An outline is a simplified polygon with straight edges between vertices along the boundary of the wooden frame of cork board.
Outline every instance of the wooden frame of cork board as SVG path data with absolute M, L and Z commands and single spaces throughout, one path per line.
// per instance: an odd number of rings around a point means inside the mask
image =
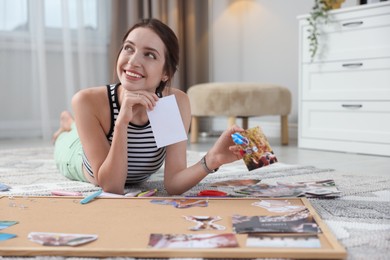
M 178 257 L 229 258 L 257 258 L 261 257 L 274 258 L 331 259 L 345 259 L 347 254 L 344 248 L 331 233 L 307 199 L 303 198 L 286 198 L 292 205 L 305 205 L 314 217 L 322 232 L 318 234 L 321 244 L 321 248 L 262 248 L 246 247 L 246 234 L 236 234 L 240 247 L 233 248 L 199 249 L 195 248 L 187 249 L 165 249 L 148 248 L 149 237 L 151 233 L 173 234 L 214 233 L 233 233 L 231 216 L 237 214 L 249 216 L 272 215 L 279 215 L 258 207 L 250 205 L 260 199 L 226 198 L 208 198 L 208 207 L 195 207 L 183 209 L 179 209 L 169 205 L 155 205 L 149 200 L 162 198 L 99 198 L 85 205 L 79 204 L 80 198 L 74 197 L 0 197 L 1 220 L 19 221 L 14 225 L 2 230 L 3 233 L 17 234 L 16 238 L 0 242 L 0 250 L 3 256 L 68 256 L 91 257 L 132 257 L 165 258 Z M 98 239 L 90 243 L 75 247 L 56 246 L 45 246 L 32 242 L 28 238 L 29 232 L 44 232 L 90 234 L 98 234 Z M 226 227 L 225 231 L 210 230 L 204 231 L 192 231 L 188 228 L 194 225 L 184 219 L 182 215 L 205 216 L 219 216 L 223 219 L 217 223 Z M 164 199 L 175 199 L 171 197 Z

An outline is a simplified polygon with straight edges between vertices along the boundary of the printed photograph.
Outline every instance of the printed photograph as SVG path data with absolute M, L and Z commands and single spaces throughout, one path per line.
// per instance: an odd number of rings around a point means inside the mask
M 220 216 L 183 216 L 186 220 L 191 221 L 196 223 L 196 225 L 188 229 L 193 231 L 210 230 L 223 230 L 227 229 L 223 226 L 218 224 L 213 223 L 222 219 Z
M 297 236 L 285 236 L 271 235 L 253 234 L 249 234 L 246 243 L 246 247 L 256 247 L 291 248 L 320 248 L 321 244 L 318 236 L 313 235 Z
M 296 213 L 292 213 L 284 215 L 272 216 L 250 216 L 234 215 L 232 216 L 233 230 L 237 233 L 241 234 L 242 233 L 316 233 L 321 232 L 317 224 L 312 216 L 308 210 L 304 210 Z
M 230 180 L 215 182 L 210 184 L 211 187 L 221 187 L 225 186 L 230 187 L 243 186 L 247 186 L 256 184 L 260 182 L 262 180 L 258 179 L 233 179 L 235 180 Z
M 335 181 L 332 179 L 327 179 L 323 180 L 309 181 L 298 182 L 288 183 L 282 182 L 278 182 L 278 185 L 290 188 L 294 188 L 302 190 L 305 194 L 306 197 L 336 197 L 340 196 L 340 192 L 337 187 Z
M 264 183 L 259 183 L 261 184 L 253 185 L 240 189 L 236 189 L 235 192 L 241 194 L 249 195 L 253 197 L 272 197 L 276 198 L 281 197 L 298 197 L 303 196 L 306 194 L 299 188 L 290 187 L 279 185 L 271 185 Z
M 148 247 L 155 248 L 223 248 L 238 247 L 238 243 L 235 235 L 231 233 L 227 233 L 223 234 L 151 234 L 149 240 Z
M 208 202 L 207 200 L 191 199 L 155 199 L 150 201 L 151 203 L 161 205 L 171 205 L 174 207 L 178 208 L 182 208 L 201 207 L 206 207 L 208 206 Z
M 262 200 L 252 203 L 253 206 L 255 206 L 263 208 L 270 212 L 279 213 L 286 213 L 297 212 L 308 209 L 304 206 L 300 205 L 292 205 L 289 201 L 285 200 L 279 200 L 273 199 L 275 200 Z
M 76 234 L 56 233 L 34 232 L 32 232 L 28 234 L 28 238 L 33 242 L 46 246 L 76 246 L 94 241 L 98 238 L 98 236 L 94 234 Z
M 253 128 L 245 130 L 244 132 L 236 133 L 232 134 L 232 138 L 234 143 L 240 146 L 241 149 L 240 152 L 242 154 L 244 162 L 247 167 L 249 171 L 265 166 L 275 163 L 277 159 L 266 137 L 262 131 L 259 126 Z

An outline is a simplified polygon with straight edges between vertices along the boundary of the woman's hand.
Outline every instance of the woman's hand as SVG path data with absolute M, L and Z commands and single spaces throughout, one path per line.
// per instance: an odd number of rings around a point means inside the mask
M 150 92 L 142 90 L 133 91 L 129 91 L 123 88 L 121 95 L 121 109 L 117 120 L 127 125 L 130 121 L 131 122 L 138 114 L 142 116 L 145 110 L 153 110 L 159 98 L 155 93 Z
M 245 130 L 235 124 L 232 127 L 224 131 L 207 154 L 206 162 L 209 169 L 215 169 L 219 167 L 224 164 L 233 162 L 237 160 L 242 159 L 242 156 L 239 151 L 240 149 L 233 141 L 231 135 L 236 132 L 241 132 Z

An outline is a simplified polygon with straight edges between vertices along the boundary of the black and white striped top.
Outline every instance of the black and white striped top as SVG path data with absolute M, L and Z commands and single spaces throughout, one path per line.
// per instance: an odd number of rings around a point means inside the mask
M 140 127 L 129 122 L 127 133 L 128 137 L 127 139 L 128 155 L 128 168 L 126 184 L 138 183 L 146 180 L 162 166 L 165 158 L 166 152 L 165 147 L 161 148 L 157 148 L 154 136 L 151 127 L 150 122 L 146 122 L 148 123 Z M 120 108 L 119 104 L 117 90 L 120 84 L 115 84 L 111 85 L 107 85 L 108 94 L 111 111 L 111 127 L 109 133 L 107 134 L 107 138 L 110 144 L 112 143 L 115 122 L 118 116 Z M 83 158 L 83 162 L 84 166 L 90 175 L 93 177 L 92 169 L 88 160 L 84 153 Z

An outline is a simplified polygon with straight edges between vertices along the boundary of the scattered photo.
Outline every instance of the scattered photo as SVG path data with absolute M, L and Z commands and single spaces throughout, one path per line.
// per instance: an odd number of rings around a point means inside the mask
M 340 192 L 336 186 L 334 180 L 317 180 L 319 181 L 297 182 L 289 183 L 283 182 L 279 182 L 275 185 L 264 183 L 259 183 L 254 185 L 250 185 L 246 187 L 236 188 L 234 190 L 235 193 L 255 197 L 272 197 L 276 198 L 291 197 L 300 197 L 302 196 L 311 197 L 332 198 L 340 196 Z
M 151 203 L 161 205 L 171 205 L 177 208 L 181 208 L 200 207 L 206 207 L 208 206 L 208 202 L 207 200 L 189 199 L 155 199 L 150 201 Z
M 321 231 L 308 209 L 300 212 L 283 215 L 275 216 L 251 216 L 233 215 L 232 220 L 233 228 L 236 233 L 317 233 Z
M 56 233 L 34 232 L 32 232 L 28 234 L 28 238 L 32 241 L 45 246 L 76 246 L 94 241 L 98 238 L 98 236 L 93 234 L 76 234 Z
M 185 219 L 196 223 L 196 225 L 190 228 L 189 229 L 193 231 L 210 230 L 224 230 L 227 228 L 226 227 L 213 223 L 222 219 L 220 216 L 183 216 Z
M 278 182 L 278 185 L 291 188 L 295 188 L 301 190 L 304 192 L 306 197 L 325 197 L 323 198 L 330 197 L 338 197 L 340 196 L 340 192 L 337 187 L 334 180 L 332 179 L 325 179 L 327 180 L 308 181 L 304 182 L 286 183 L 282 182 Z
M 283 236 L 273 235 L 253 234 L 249 234 L 246 243 L 246 247 L 266 247 L 289 248 L 320 248 L 321 244 L 319 238 L 315 235 L 293 236 Z
M 237 179 L 233 180 L 229 180 L 216 182 L 210 184 L 210 186 L 214 187 L 225 186 L 230 187 L 243 186 L 247 186 L 256 184 L 260 182 L 262 180 L 258 179 Z
M 259 126 L 253 128 L 245 130 L 244 132 L 237 132 L 232 135 L 233 142 L 241 147 L 240 153 L 242 154 L 244 162 L 247 167 L 249 171 L 265 166 L 275 163 L 277 159 L 266 137 L 262 131 Z
M 263 208 L 270 212 L 279 213 L 286 213 L 297 212 L 308 209 L 304 206 L 300 205 L 292 205 L 289 201 L 285 200 L 260 200 L 260 201 L 252 203 L 253 206 L 255 206 Z
M 237 247 L 239 246 L 235 235 L 231 233 L 227 233 L 223 234 L 151 234 L 149 240 L 148 247 L 155 248 L 224 248 Z
M 271 185 L 264 183 L 260 183 L 260 184 L 248 186 L 244 188 L 238 189 L 235 190 L 236 193 L 248 195 L 254 197 L 272 197 L 276 198 L 281 197 L 297 197 L 304 196 L 305 194 L 301 189 L 297 188 L 293 188 L 280 185 Z

